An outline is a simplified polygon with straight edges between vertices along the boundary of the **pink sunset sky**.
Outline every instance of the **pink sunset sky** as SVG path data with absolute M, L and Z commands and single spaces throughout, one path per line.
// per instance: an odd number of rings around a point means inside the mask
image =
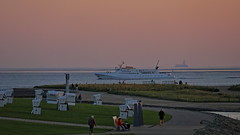
M 223 66 L 231 67 L 236 66 L 240 67 L 240 0 L 94 0 L 25 0 L 0 0 L 0 68 L 48 68 L 107 67 L 114 67 L 119 64 L 124 60 L 126 64 L 138 67 L 154 67 L 158 59 L 160 68 L 170 68 L 177 64 L 181 63 L 185 59 L 188 65 L 195 67 L 214 66 L 220 67 Z

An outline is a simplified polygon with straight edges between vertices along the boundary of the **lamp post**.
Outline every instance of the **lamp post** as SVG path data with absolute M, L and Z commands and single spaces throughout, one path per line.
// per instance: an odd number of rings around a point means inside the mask
M 69 86 L 70 74 L 69 73 L 65 73 L 66 81 L 66 87 L 65 88 L 66 92 L 69 92 Z

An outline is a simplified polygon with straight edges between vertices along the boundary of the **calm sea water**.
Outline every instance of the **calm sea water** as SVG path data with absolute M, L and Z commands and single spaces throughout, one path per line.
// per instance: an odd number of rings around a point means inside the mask
M 84 69 L 78 70 L 41 70 L 7 70 L 0 70 L 0 88 L 6 89 L 7 88 L 31 88 L 35 86 L 41 85 L 56 84 L 65 84 L 65 73 L 70 73 L 70 83 L 87 83 L 89 84 L 98 83 L 96 84 L 103 83 L 107 84 L 112 83 L 118 83 L 118 80 L 98 80 L 94 73 L 100 71 Z M 211 86 L 228 86 L 233 85 L 240 84 L 240 68 L 235 69 L 198 69 L 174 70 L 173 74 L 176 78 L 175 79 L 177 82 L 181 80 L 182 81 L 192 85 Z M 126 80 L 125 83 L 135 83 L 139 84 L 144 82 L 142 81 L 151 81 L 149 80 Z M 161 83 L 165 80 L 155 80 L 156 83 Z

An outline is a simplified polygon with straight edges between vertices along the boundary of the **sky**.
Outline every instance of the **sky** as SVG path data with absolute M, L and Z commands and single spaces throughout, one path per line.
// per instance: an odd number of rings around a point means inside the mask
M 74 68 L 85 67 L 96 68 L 115 67 L 123 61 L 128 65 L 139 67 L 154 67 L 159 59 L 159 68 L 171 68 L 185 60 L 188 65 L 194 67 L 203 67 L 207 66 L 220 67 L 240 67 L 240 0 L 94 0 L 41 0 L 37 1 L 31 0 L 0 0 L 0 68 Z

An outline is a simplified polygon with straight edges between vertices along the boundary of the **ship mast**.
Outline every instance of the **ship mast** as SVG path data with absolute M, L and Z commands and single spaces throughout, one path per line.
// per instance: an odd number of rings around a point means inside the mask
M 156 63 L 155 69 L 158 70 L 159 66 L 158 67 L 159 61 L 158 59 L 157 65 Z
M 119 68 L 121 69 L 124 63 L 124 62 L 123 60 L 121 64 L 119 64 Z

